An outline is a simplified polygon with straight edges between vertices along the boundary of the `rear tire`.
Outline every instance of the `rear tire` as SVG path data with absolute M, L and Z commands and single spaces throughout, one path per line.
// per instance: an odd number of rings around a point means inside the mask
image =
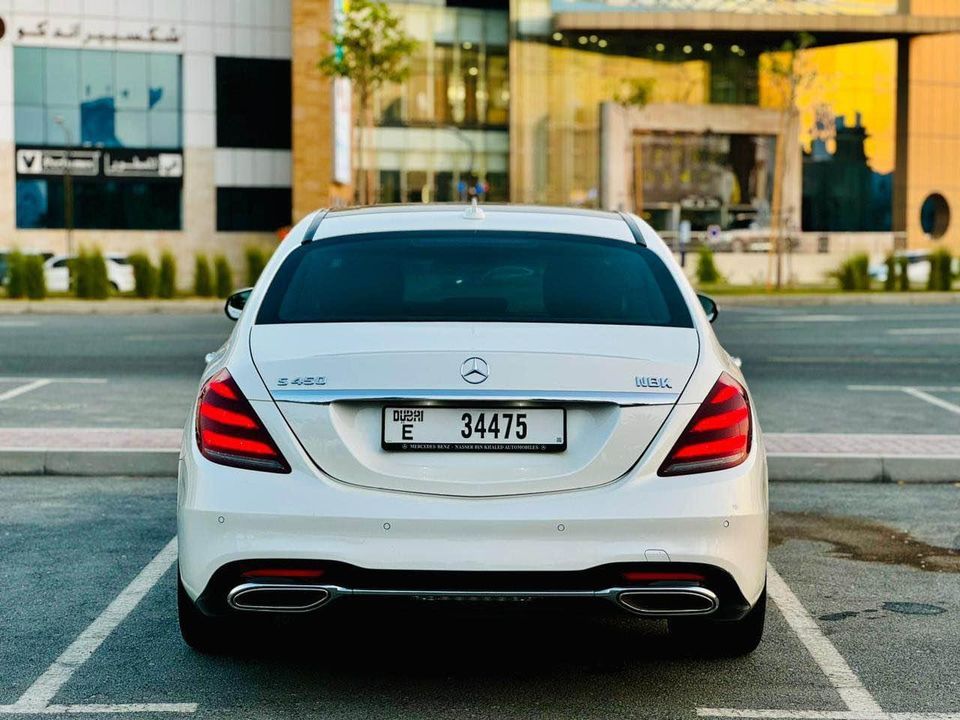
M 680 644 L 680 648 L 686 653 L 716 657 L 736 657 L 749 654 L 757 648 L 763 636 L 767 594 L 766 585 L 753 608 L 741 620 L 731 621 L 720 621 L 701 618 L 676 618 L 668 621 L 669 634 Z
M 221 654 L 230 648 L 229 622 L 225 618 L 210 617 L 202 613 L 187 593 L 178 574 L 178 594 L 177 601 L 179 626 L 182 638 L 192 649 L 204 654 Z

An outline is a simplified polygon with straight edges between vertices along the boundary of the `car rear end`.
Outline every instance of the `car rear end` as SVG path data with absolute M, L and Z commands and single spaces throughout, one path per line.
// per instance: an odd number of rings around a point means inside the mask
M 208 367 L 181 452 L 179 504 L 180 572 L 184 595 L 207 617 L 239 617 L 252 612 L 306 612 L 361 599 L 575 601 L 651 617 L 705 617 L 735 621 L 747 615 L 763 595 L 767 538 L 766 469 L 762 441 L 740 372 L 718 344 L 695 296 L 663 244 L 648 227 L 616 214 L 536 209 L 490 208 L 479 214 L 434 209 L 354 211 L 312 216 L 297 226 L 272 259 L 228 343 Z

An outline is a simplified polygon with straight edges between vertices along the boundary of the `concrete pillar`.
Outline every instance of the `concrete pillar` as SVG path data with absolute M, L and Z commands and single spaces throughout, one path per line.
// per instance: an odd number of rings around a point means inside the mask
M 895 156 L 892 219 L 892 231 L 904 233 L 907 229 L 908 183 L 910 83 L 910 38 L 897 39 L 897 83 L 895 131 Z
M 292 88 L 293 109 L 292 122 L 293 217 L 295 221 L 317 208 L 330 206 L 336 198 L 350 202 L 353 195 L 351 187 L 335 185 L 333 181 L 333 140 L 332 133 L 333 81 L 321 74 L 317 67 L 319 60 L 330 48 L 323 34 L 332 31 L 332 3 L 328 0 L 292 0 L 291 8 Z

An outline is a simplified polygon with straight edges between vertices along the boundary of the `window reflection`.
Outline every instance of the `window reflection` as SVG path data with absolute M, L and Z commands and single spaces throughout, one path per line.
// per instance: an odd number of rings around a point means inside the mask
M 175 148 L 182 146 L 181 121 L 180 56 L 171 54 L 49 48 L 15 47 L 14 51 L 15 103 L 15 139 L 17 143 L 55 146 L 84 145 Z

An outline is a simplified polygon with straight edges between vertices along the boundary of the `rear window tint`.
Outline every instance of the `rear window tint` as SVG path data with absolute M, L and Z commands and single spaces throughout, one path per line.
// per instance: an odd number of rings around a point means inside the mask
M 657 255 L 644 247 L 620 241 L 562 234 L 482 231 L 440 231 L 367 234 L 320 240 L 297 248 L 286 258 L 267 291 L 256 322 L 263 324 L 343 322 L 517 322 L 606 324 L 693 327 L 689 311 L 671 274 Z

